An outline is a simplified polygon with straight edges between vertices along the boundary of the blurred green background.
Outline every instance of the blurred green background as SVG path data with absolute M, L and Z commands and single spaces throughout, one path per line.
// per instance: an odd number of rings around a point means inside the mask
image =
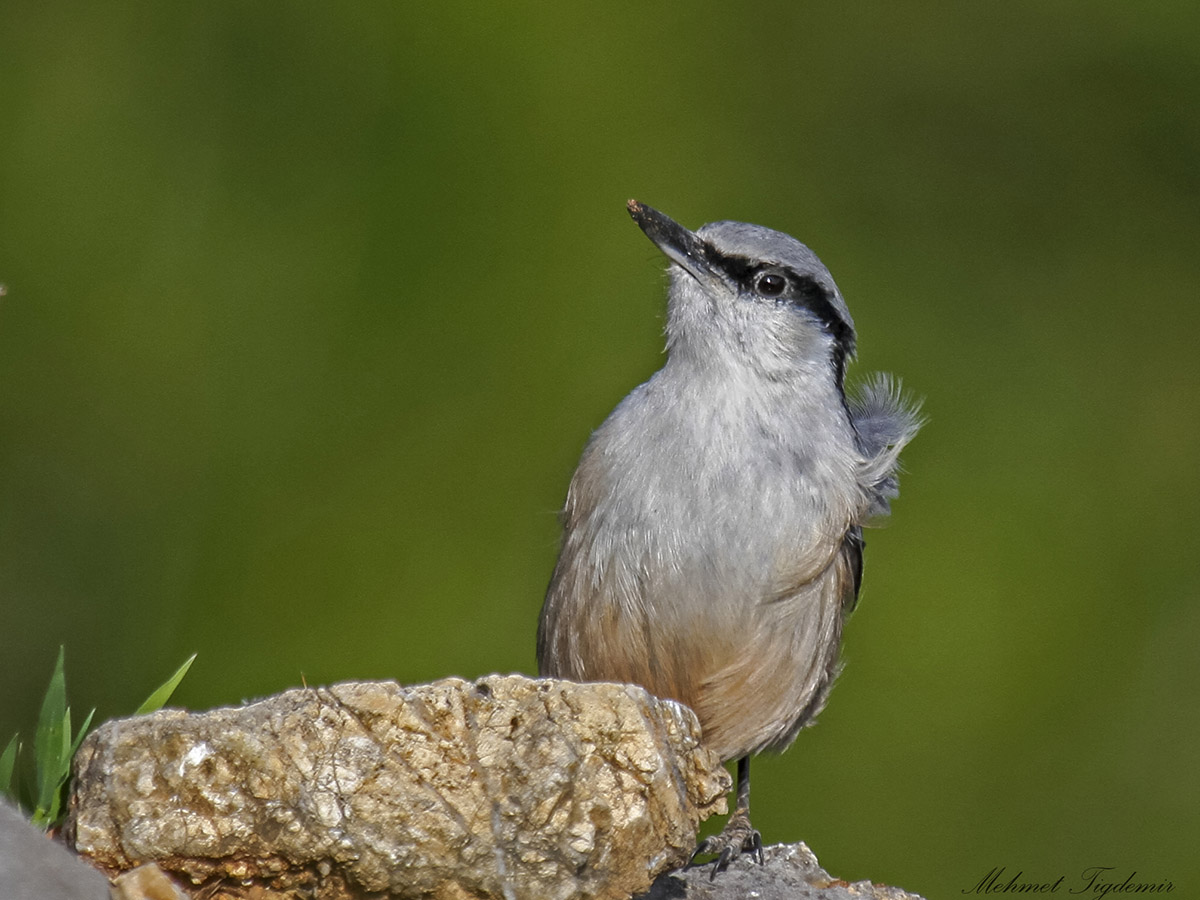
M 1194 3 L 656 4 L 56 4 L 5 0 L 0 50 L 0 558 L 0 743 L 18 729 L 28 736 L 60 642 L 75 709 L 126 715 L 193 650 L 201 655 L 174 700 L 198 709 L 333 680 L 532 672 L 535 620 L 557 549 L 556 512 L 585 438 L 622 396 L 661 364 L 663 262 L 623 210 L 634 196 L 693 226 L 730 217 L 792 232 L 823 255 L 849 302 L 861 334 L 858 373 L 890 369 L 926 400 L 931 423 L 911 447 L 892 526 L 870 533 L 864 598 L 846 633 L 846 669 L 824 716 L 786 755 L 755 764 L 755 820 L 769 842 L 807 840 L 830 871 L 944 897 L 971 889 L 993 866 L 1043 881 L 1098 865 L 1200 891 L 1200 478 L 1200 7 Z

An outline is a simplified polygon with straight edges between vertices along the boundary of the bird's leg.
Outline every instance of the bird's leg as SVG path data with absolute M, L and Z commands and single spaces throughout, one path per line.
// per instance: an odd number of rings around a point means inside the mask
M 689 863 L 689 867 L 695 864 L 696 857 L 705 854 L 718 854 L 709 880 L 715 879 L 717 873 L 724 870 L 732 860 L 737 858 L 744 852 L 749 852 L 752 858 L 763 864 L 764 856 L 761 835 L 752 826 L 749 819 L 749 756 L 738 758 L 737 775 L 736 806 L 719 834 L 705 838 L 696 848 Z

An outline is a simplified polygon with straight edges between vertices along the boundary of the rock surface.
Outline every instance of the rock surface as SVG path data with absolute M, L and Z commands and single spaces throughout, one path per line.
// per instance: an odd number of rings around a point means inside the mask
M 764 865 L 759 865 L 747 856 L 739 859 L 713 879 L 711 864 L 660 875 L 649 890 L 634 900 L 741 900 L 752 897 L 758 900 L 881 900 L 923 900 L 919 896 L 894 887 L 875 885 L 868 881 L 848 883 L 832 876 L 821 867 L 812 851 L 803 843 L 787 845 L 775 845 L 765 848 Z
M 78 850 L 112 875 L 149 861 L 207 890 L 202 896 L 344 900 L 375 895 L 434 898 L 625 898 L 648 887 L 655 875 L 685 863 L 701 819 L 723 810 L 730 779 L 713 754 L 699 744 L 699 727 L 691 711 L 631 686 L 492 676 L 471 682 L 455 678 L 409 688 L 390 683 L 349 683 L 321 689 L 297 689 L 248 706 L 194 715 L 172 710 L 107 723 L 87 738 L 75 761 L 75 785 L 66 832 Z

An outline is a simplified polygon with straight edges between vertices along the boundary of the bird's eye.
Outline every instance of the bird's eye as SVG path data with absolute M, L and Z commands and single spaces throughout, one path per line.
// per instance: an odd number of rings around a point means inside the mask
M 784 291 L 787 285 L 785 277 L 777 273 L 763 273 L 756 278 L 754 284 L 755 289 L 758 294 L 765 297 L 779 297 Z

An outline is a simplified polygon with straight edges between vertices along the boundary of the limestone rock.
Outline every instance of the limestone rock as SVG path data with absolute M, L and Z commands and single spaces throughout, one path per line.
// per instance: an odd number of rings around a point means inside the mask
M 471 682 L 455 678 L 409 688 L 390 683 L 348 683 L 326 688 L 293 690 L 247 706 L 195 714 L 171 711 L 106 723 L 87 738 L 75 761 L 75 785 L 66 832 L 78 850 L 112 875 L 150 861 L 208 890 L 204 897 L 310 897 L 323 900 L 377 896 L 445 898 L 625 898 L 648 887 L 655 875 L 686 862 L 700 820 L 723 809 L 730 779 L 713 754 L 699 744 L 699 725 L 690 710 L 631 686 L 492 676 Z
M 111 891 L 113 900 L 189 900 L 188 895 L 156 863 L 146 863 L 116 876 L 113 880 Z
M 821 867 L 812 851 L 802 843 L 765 847 L 764 865 L 759 865 L 747 856 L 741 857 L 713 879 L 710 865 L 660 875 L 649 890 L 635 900 L 741 900 L 752 897 L 762 900 L 794 900 L 801 897 L 810 900 L 923 900 L 919 896 L 894 887 L 877 885 L 867 881 L 849 883 L 832 876 Z

